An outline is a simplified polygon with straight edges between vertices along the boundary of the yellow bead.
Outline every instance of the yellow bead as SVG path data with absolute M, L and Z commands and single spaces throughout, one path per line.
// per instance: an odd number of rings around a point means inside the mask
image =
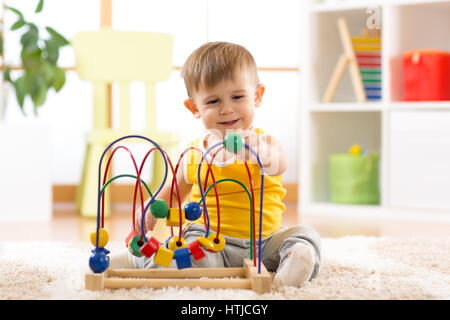
M 109 240 L 109 236 L 106 230 L 102 228 L 100 228 L 99 231 L 99 248 L 101 248 L 105 247 Z M 90 238 L 91 242 L 95 247 L 96 245 L 96 237 L 97 233 L 96 230 L 92 232 L 91 231 Z
M 362 149 L 359 145 L 355 144 L 351 146 L 349 152 L 352 155 L 360 155 L 362 150 Z
M 154 263 L 167 267 L 169 267 L 173 258 L 174 254 L 174 252 L 170 250 L 160 246 L 158 248 L 154 257 Z
M 208 250 L 213 251 L 214 246 L 212 241 L 206 237 L 200 236 L 196 238 L 198 239 L 197 240 L 201 245 L 204 249 Z
M 208 237 L 208 239 L 212 242 L 213 248 L 210 250 L 217 252 L 218 252 L 224 249 L 226 242 L 222 235 L 219 234 L 217 237 L 217 234 L 210 234 Z
M 171 238 L 168 243 L 168 249 L 172 250 L 173 251 L 177 249 L 183 248 L 187 247 L 187 243 L 185 239 L 181 237 L 180 241 L 178 236 L 175 236 Z
M 177 208 L 170 208 L 169 213 L 169 215 L 166 220 L 166 226 L 179 227 L 180 223 L 179 216 L 179 209 Z M 185 222 L 185 214 L 183 208 L 181 216 L 182 220 L 182 224 L 186 223 Z
M 255 131 L 255 132 L 257 135 L 261 135 L 264 134 L 264 130 L 260 128 L 256 128 Z

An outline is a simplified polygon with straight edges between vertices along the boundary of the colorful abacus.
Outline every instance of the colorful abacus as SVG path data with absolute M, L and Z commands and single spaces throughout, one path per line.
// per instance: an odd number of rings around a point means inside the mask
M 358 37 L 352 37 L 352 41 L 356 57 L 359 67 L 361 76 L 366 94 L 367 100 L 377 101 L 381 99 L 381 37 L 364 37 L 360 36 Z
M 225 137 L 224 141 L 210 147 L 204 154 L 200 149 L 193 147 L 186 149 L 180 156 L 175 169 L 173 167 L 169 157 L 160 147 L 157 143 L 148 138 L 136 135 L 125 136 L 114 141 L 104 150 L 99 163 L 97 225 L 96 230 L 91 233 L 91 242 L 95 247 L 89 260 L 89 265 L 94 274 L 102 273 L 108 269 L 109 265 L 108 251 L 105 247 L 108 242 L 108 234 L 104 227 L 104 199 L 106 187 L 113 181 L 122 177 L 130 177 L 136 179 L 133 203 L 133 228 L 125 240 L 125 245 L 132 254 L 139 257 L 141 256 L 152 257 L 154 262 L 162 266 L 169 267 L 174 258 L 179 269 L 189 268 L 192 266 L 190 257 L 198 261 L 206 256 L 204 250 L 212 252 L 219 252 L 225 247 L 226 241 L 220 233 L 220 206 L 217 185 L 226 182 L 238 183 L 246 192 L 249 198 L 250 206 L 250 226 L 251 242 L 250 257 L 253 261 L 253 266 L 256 267 L 256 242 L 254 196 L 252 178 L 246 162 L 245 163 L 250 184 L 250 190 L 242 183 L 233 179 L 227 179 L 215 180 L 211 165 L 215 156 L 208 162 L 205 157 L 214 149 L 219 148 L 218 152 L 223 148 L 232 153 L 237 153 L 244 147 L 255 155 L 259 164 L 261 172 L 261 180 L 259 234 L 258 274 L 261 274 L 261 242 L 264 176 L 263 166 L 257 153 L 244 143 L 242 136 L 235 134 L 230 134 Z M 175 187 L 180 200 L 176 176 L 182 157 L 190 150 L 195 150 L 201 153 L 202 157 L 198 167 L 198 183 L 202 197 L 199 202 L 190 202 L 181 209 L 181 204 L 178 200 L 178 207 L 172 207 L 172 195 L 168 205 L 162 200 L 155 199 L 166 182 L 169 166 L 172 172 L 171 196 Z M 155 150 L 159 151 L 164 158 L 165 166 L 165 173 L 163 181 L 157 191 L 153 194 L 141 177 L 142 169 L 149 155 Z M 153 144 L 154 147 L 149 150 L 143 159 L 139 169 L 131 151 L 123 146 L 118 146 L 113 149 L 107 162 L 102 181 L 101 169 L 104 156 L 117 142 L 132 138 L 143 139 Z M 136 172 L 136 176 L 128 174 L 118 175 L 106 182 L 107 173 L 113 156 L 118 149 L 124 149 L 129 153 Z M 145 217 L 148 211 L 155 217 L 161 219 L 166 219 L 166 225 L 171 227 L 171 236 L 162 246 L 159 240 L 152 236 L 148 239 L 145 234 L 144 227 Z M 182 236 L 183 225 L 186 220 L 194 221 L 200 218 L 203 212 L 205 226 L 205 236 L 200 236 L 194 241 L 188 244 Z M 216 233 L 210 233 L 210 223 L 205 198 L 211 188 L 215 189 L 218 222 Z M 138 188 L 140 194 L 141 208 L 144 208 L 141 221 L 141 233 L 136 232 L 135 221 L 136 198 Z M 200 172 L 203 161 L 207 163 L 208 169 L 203 188 L 201 183 Z M 150 197 L 148 204 L 144 207 L 143 184 Z M 173 235 L 173 226 L 179 226 L 179 235 Z M 212 184 L 208 186 L 208 175 L 211 175 Z

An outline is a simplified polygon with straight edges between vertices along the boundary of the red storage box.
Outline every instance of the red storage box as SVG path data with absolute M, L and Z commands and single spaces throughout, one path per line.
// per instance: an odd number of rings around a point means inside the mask
M 403 53 L 403 101 L 421 101 L 426 100 L 430 101 L 441 100 L 450 100 L 450 52 L 434 50 L 414 50 Z

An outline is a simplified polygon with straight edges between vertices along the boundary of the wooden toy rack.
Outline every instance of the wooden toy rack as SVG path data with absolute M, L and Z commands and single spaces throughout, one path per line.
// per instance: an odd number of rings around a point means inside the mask
M 95 290 L 129 288 L 139 288 L 143 287 L 152 288 L 175 287 L 175 286 L 192 288 L 199 287 L 203 289 L 221 288 L 242 289 L 250 289 L 258 293 L 266 293 L 271 291 L 272 283 L 272 277 L 261 262 L 261 273 L 258 273 L 258 268 L 253 265 L 253 261 L 248 259 L 244 259 L 244 267 L 226 268 L 200 268 L 172 269 L 108 269 L 102 273 L 89 273 L 85 275 L 85 287 L 89 290 Z M 224 277 L 240 277 L 237 279 L 224 279 Z M 218 279 L 200 279 L 204 277 L 213 278 Z
M 349 66 L 352 83 L 358 102 L 366 102 L 367 99 L 354 49 L 352 43 L 351 37 L 347 21 L 343 18 L 338 18 L 337 23 L 341 41 L 344 51 L 340 56 L 327 86 L 326 91 L 321 102 L 328 103 L 333 100 L 337 87 L 341 80 L 346 67 Z

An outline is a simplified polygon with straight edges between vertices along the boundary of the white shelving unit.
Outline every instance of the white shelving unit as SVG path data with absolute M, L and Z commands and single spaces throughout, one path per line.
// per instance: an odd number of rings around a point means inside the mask
M 377 1 L 349 0 L 321 3 L 302 0 L 301 21 L 301 105 L 300 120 L 299 215 L 343 216 L 355 218 L 441 221 L 450 224 L 450 101 L 403 102 L 401 86 L 401 58 L 403 52 L 414 49 L 431 48 L 450 51 L 450 1 L 383 0 Z M 339 17 L 346 18 L 352 35 L 358 35 L 372 12 L 366 10 L 370 7 L 380 9 L 382 28 L 382 100 L 375 102 L 357 103 L 354 95 L 348 70 L 346 70 L 332 103 L 322 103 L 321 100 L 335 65 L 342 50 L 336 22 Z M 381 201 L 379 205 L 338 205 L 330 202 L 328 179 L 328 158 L 331 154 L 346 152 L 353 143 L 360 144 L 366 151 L 380 153 L 380 189 Z

